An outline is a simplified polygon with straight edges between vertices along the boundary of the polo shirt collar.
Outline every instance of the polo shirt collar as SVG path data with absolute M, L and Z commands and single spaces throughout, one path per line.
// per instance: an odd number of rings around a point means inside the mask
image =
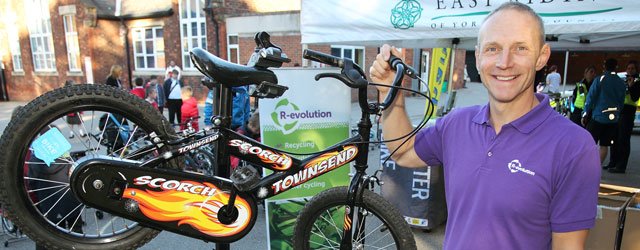
M 551 113 L 554 112 L 551 108 L 549 102 L 549 98 L 547 95 L 535 93 L 535 97 L 538 99 L 540 103 L 527 113 L 521 117 L 509 123 L 512 126 L 522 133 L 529 133 L 542 124 Z M 473 122 L 482 125 L 489 125 L 489 104 L 485 104 L 472 119 Z

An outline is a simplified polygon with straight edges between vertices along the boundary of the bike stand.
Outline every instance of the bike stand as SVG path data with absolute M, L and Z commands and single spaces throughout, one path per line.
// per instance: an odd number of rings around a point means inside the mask
M 10 238 L 5 240 L 4 242 L 4 246 L 5 248 L 9 246 L 9 242 L 10 243 L 16 242 L 28 239 L 28 237 L 20 232 L 19 233 L 17 236 L 12 234 L 6 234 L 11 237 Z

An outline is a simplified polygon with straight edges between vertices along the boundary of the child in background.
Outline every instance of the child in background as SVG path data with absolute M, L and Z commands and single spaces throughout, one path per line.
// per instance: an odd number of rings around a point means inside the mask
M 157 90 L 154 85 L 146 88 L 146 101 L 150 103 L 155 109 L 158 109 L 158 103 L 156 102 L 157 96 L 158 95 Z
M 187 119 L 198 117 L 199 113 L 197 105 L 197 100 L 193 96 L 193 91 L 190 86 L 186 86 L 181 89 L 182 106 L 181 107 L 181 121 L 186 123 Z M 198 119 L 193 119 L 191 122 L 192 127 L 197 131 L 199 130 Z M 179 129 L 183 130 L 186 128 L 186 124 L 181 124 Z
M 141 99 L 145 99 L 145 91 L 143 85 L 143 79 L 139 77 L 138 77 L 134 79 L 134 82 L 135 86 L 131 91 L 131 93 L 141 98 Z
M 248 121 L 243 126 L 239 127 L 236 131 L 240 134 L 244 135 L 255 140 L 259 142 L 261 141 L 260 130 L 260 123 L 259 112 L 255 111 L 250 117 Z M 230 165 L 233 170 L 240 164 L 240 159 L 230 155 Z M 262 168 L 257 168 L 260 174 L 262 173 Z

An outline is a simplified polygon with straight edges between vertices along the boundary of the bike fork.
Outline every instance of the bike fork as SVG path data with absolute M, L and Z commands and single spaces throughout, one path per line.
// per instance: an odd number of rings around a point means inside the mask
M 368 183 L 364 180 L 368 177 L 362 172 L 358 171 L 354 177 L 354 181 L 350 184 L 349 188 L 347 205 L 345 211 L 343 226 L 343 234 L 340 247 L 341 250 L 351 250 L 353 246 L 353 236 L 357 240 L 356 245 L 364 245 L 364 237 L 366 217 L 366 211 L 360 209 L 356 209 L 356 204 L 360 201 L 361 201 L 364 190 L 368 188 Z M 354 224 L 353 218 L 356 213 L 358 213 L 357 220 Z M 365 203 L 360 202 L 358 203 L 363 204 Z

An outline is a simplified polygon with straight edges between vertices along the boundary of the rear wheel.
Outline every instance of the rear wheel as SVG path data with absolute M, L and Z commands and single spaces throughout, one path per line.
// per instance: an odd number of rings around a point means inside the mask
M 0 158 L 0 192 L 8 217 L 29 237 L 47 249 L 134 249 L 151 240 L 159 231 L 141 226 L 137 223 L 84 205 L 77 200 L 69 187 L 69 175 L 73 170 L 78 159 L 87 156 L 103 155 L 116 158 L 143 159 L 160 153 L 151 143 L 149 136 L 153 132 L 163 139 L 173 138 L 175 132 L 161 114 L 145 101 L 122 90 L 103 85 L 91 85 L 85 84 L 56 89 L 37 98 L 19 110 L 5 130 L 0 141 L 0 150 L 6 155 Z M 160 167 L 173 167 L 169 164 Z
M 395 207 L 378 195 L 366 189 L 362 196 L 362 201 L 357 203 L 354 209 L 354 217 L 351 224 L 346 225 L 352 227 L 352 249 L 416 249 L 414 237 L 408 225 Z M 348 189 L 344 187 L 337 187 L 325 191 L 313 197 L 298 216 L 293 239 L 294 249 L 339 249 L 343 234 L 345 212 L 348 207 Z

